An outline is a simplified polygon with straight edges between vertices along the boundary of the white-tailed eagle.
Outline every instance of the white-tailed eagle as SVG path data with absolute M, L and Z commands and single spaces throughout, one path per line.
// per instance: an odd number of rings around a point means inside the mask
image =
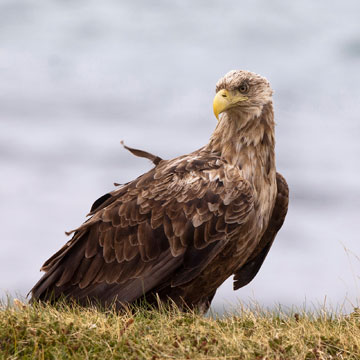
M 154 168 L 132 181 L 103 196 L 93 204 L 87 221 L 74 231 L 73 237 L 43 265 L 42 270 L 46 272 L 31 291 L 33 300 L 54 301 L 63 297 L 74 300 L 85 305 L 94 303 L 106 306 L 115 303 L 117 307 L 143 299 L 153 304 L 158 297 L 163 301 L 171 300 L 184 309 L 191 308 L 203 311 L 207 310 L 219 286 L 233 274 L 235 290 L 249 283 L 258 272 L 286 215 L 288 203 L 288 189 L 285 179 L 276 171 L 275 162 L 274 116 L 270 83 L 264 78 L 249 71 L 231 71 L 218 81 L 213 106 L 218 123 L 207 144 L 194 152 L 169 160 L 163 160 L 143 151 L 130 149 L 134 154 L 150 158 L 155 164 Z

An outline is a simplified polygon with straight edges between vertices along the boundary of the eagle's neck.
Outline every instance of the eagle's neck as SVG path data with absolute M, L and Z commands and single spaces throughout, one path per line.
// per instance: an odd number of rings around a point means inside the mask
M 229 110 L 221 116 L 220 120 L 210 139 L 208 146 L 210 151 L 219 152 L 224 160 L 230 164 L 239 167 L 244 177 L 252 183 L 257 191 L 260 191 L 264 181 L 274 182 L 275 178 L 275 161 L 274 148 L 275 144 L 274 131 L 275 123 L 272 102 L 263 107 L 262 111 L 248 113 L 234 109 Z

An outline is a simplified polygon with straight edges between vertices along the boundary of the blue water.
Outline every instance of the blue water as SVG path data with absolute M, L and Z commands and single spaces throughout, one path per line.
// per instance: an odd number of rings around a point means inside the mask
M 216 81 L 230 69 L 246 69 L 257 72 L 268 78 L 275 92 L 274 98 L 277 127 L 277 169 L 287 178 L 291 192 L 289 215 L 260 272 L 251 284 L 234 293 L 230 279 L 218 290 L 213 307 L 230 309 L 238 300 L 253 301 L 271 307 L 279 303 L 285 306 L 317 306 L 324 303 L 339 309 L 344 303 L 347 310 L 359 300 L 360 253 L 359 223 L 360 213 L 360 20 L 360 3 L 356 0 L 314 2 L 306 0 L 296 4 L 286 1 L 142 1 L 86 1 L 0 0 L 0 229 L 0 294 L 25 295 L 40 276 L 39 268 L 48 257 L 67 241 L 64 232 L 81 224 L 94 199 L 113 188 L 112 182 L 127 182 L 152 167 L 146 160 L 135 158 L 119 146 L 120 139 L 130 146 L 146 149 L 164 158 L 170 158 L 193 150 L 206 143 L 216 123 L 211 106 Z

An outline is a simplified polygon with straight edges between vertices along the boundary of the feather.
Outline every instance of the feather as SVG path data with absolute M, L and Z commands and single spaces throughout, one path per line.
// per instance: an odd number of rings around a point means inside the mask
M 125 145 L 123 141 L 121 141 L 121 143 L 125 149 L 126 149 L 136 156 L 146 158 L 150 160 L 156 165 L 162 160 L 161 158 L 145 151 L 137 149 L 131 148 Z
M 114 261 L 115 259 L 114 245 L 115 235 L 115 230 L 117 229 L 111 228 L 109 230 L 105 232 L 105 234 L 103 244 L 103 257 L 106 263 L 110 263 Z
M 126 261 L 130 261 L 131 260 L 137 255 L 139 251 L 137 246 L 135 246 L 131 245 L 129 238 L 124 241 L 123 254 L 124 252 L 124 258 Z
M 104 260 L 100 254 L 97 254 L 92 261 L 86 272 L 79 283 L 80 290 L 81 289 L 82 289 L 89 285 L 93 280 L 99 271 L 101 267 L 104 263 Z
M 173 232 L 176 237 L 181 237 L 184 233 L 186 230 L 187 223 L 189 222 L 186 217 L 183 211 L 180 211 L 176 217 L 172 220 L 172 224 Z
M 124 244 L 125 242 L 122 237 L 121 240 L 123 241 L 115 241 L 115 249 L 114 247 L 116 260 L 119 263 L 123 262 L 125 258 L 124 251 Z M 118 229 L 117 230 L 118 232 Z
M 82 279 L 84 275 L 87 271 L 92 261 L 93 260 L 85 257 L 83 257 L 80 264 L 76 269 L 76 271 L 74 271 L 72 279 L 69 282 L 74 285 L 78 285 Z M 61 284 L 55 284 L 58 286 L 62 285 Z M 62 284 L 63 285 L 65 285 L 66 284 Z
M 88 238 L 86 244 L 85 252 L 85 256 L 86 258 L 90 258 L 94 257 L 99 250 L 98 237 L 99 236 L 98 231 L 98 227 L 96 226 L 94 226 L 89 229 L 89 231 Z

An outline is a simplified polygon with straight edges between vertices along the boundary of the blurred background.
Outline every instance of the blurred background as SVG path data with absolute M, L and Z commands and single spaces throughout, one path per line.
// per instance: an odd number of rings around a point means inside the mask
M 231 278 L 219 289 L 213 303 L 214 310 L 231 309 L 239 300 L 250 303 L 254 300 L 266 307 L 316 307 L 325 303 L 334 309 L 347 311 L 359 302 L 360 253 L 359 222 L 360 206 L 360 2 L 356 0 L 330 1 L 305 0 L 297 4 L 287 1 L 248 0 L 196 1 L 98 1 L 0 0 L 0 297 L 25 295 L 40 277 L 39 269 L 43 262 L 67 241 L 64 231 L 75 228 L 84 221 L 85 215 L 96 198 L 113 189 L 113 182 L 126 183 L 152 167 L 147 160 L 134 157 L 120 146 L 120 140 L 133 147 L 144 149 L 167 159 L 192 151 L 207 143 L 216 123 L 211 110 L 216 81 L 231 69 L 248 69 L 268 78 L 274 90 L 277 148 L 277 168 L 287 179 L 291 192 L 290 207 L 286 221 L 257 277 L 246 287 L 234 293 Z

